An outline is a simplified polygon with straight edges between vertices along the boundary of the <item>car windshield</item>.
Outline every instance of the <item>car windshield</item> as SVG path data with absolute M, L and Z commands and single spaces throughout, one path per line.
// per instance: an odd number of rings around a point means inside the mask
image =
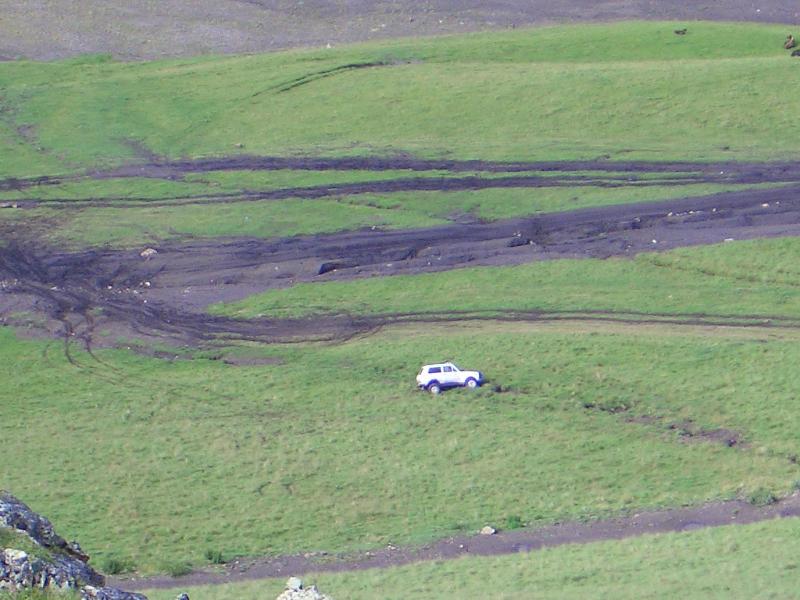
M 460 371 L 460 368 L 454 364 L 451 363 L 451 365 L 454 371 Z

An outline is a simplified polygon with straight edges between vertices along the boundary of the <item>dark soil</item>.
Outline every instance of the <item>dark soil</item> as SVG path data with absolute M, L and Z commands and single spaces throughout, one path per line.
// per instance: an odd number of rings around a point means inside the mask
M 419 548 L 390 547 L 354 555 L 331 555 L 324 553 L 316 553 L 250 560 L 234 561 L 221 573 L 197 572 L 178 578 L 159 577 L 140 579 L 117 579 L 112 584 L 134 589 L 175 588 L 277 577 L 298 576 L 308 573 L 337 572 L 390 567 L 423 561 L 452 559 L 467 556 L 489 556 L 527 552 L 567 544 L 580 544 L 629 538 L 649 534 L 684 531 L 735 524 L 745 524 L 777 518 L 800 516 L 800 496 L 794 495 L 767 506 L 755 506 L 742 501 L 715 502 L 700 506 L 657 511 L 646 511 L 626 517 L 586 522 L 568 522 L 540 528 L 528 528 L 509 531 L 501 531 L 494 535 L 470 535 L 447 538 Z
M 782 188 L 733 192 L 650 203 L 608 206 L 486 223 L 468 222 L 423 229 L 386 231 L 376 229 L 278 239 L 208 239 L 158 244 L 158 255 L 144 260 L 137 250 L 94 249 L 69 253 L 45 247 L 21 227 L 4 233 L 5 244 L 0 250 L 0 317 L 8 320 L 23 308 L 38 315 L 68 340 L 81 340 L 87 348 L 97 343 L 98 331 L 118 334 L 107 338 L 125 337 L 196 346 L 219 341 L 246 340 L 281 342 L 348 339 L 393 323 L 498 318 L 509 320 L 599 319 L 635 322 L 760 325 L 796 327 L 795 321 L 765 316 L 733 322 L 724 315 L 649 315 L 529 313 L 494 311 L 485 314 L 327 315 L 295 320 L 258 319 L 246 321 L 208 315 L 202 310 L 211 303 L 240 299 L 257 292 L 307 282 L 429 272 L 481 265 L 509 265 L 563 258 L 630 256 L 641 253 L 724 241 L 800 234 L 800 164 L 786 163 L 703 165 L 695 164 L 601 163 L 479 163 L 481 169 L 573 171 L 587 169 L 603 171 L 629 170 L 631 179 L 652 172 L 676 173 L 710 182 L 716 176 L 754 183 L 788 183 Z M 286 159 L 246 157 L 225 160 L 151 164 L 141 168 L 158 170 L 160 176 L 205 169 L 232 168 L 284 168 Z M 398 168 L 395 159 L 303 159 L 304 168 Z M 454 171 L 474 169 L 478 163 L 436 163 L 399 159 L 406 168 L 448 168 Z M 472 181 L 491 183 L 495 180 L 475 178 L 409 180 L 442 189 Z M 528 185 L 550 184 L 550 178 L 522 178 Z M 362 184 L 386 191 L 396 181 Z M 47 178 L 36 178 L 37 185 L 50 183 Z
M 121 207 L 143 205 L 150 207 L 196 204 L 281 200 L 289 198 L 309 199 L 367 194 L 386 194 L 417 191 L 449 192 L 498 188 L 595 187 L 617 188 L 658 186 L 677 187 L 694 184 L 732 184 L 800 183 L 800 163 L 788 162 L 754 163 L 726 163 L 577 161 L 569 162 L 526 162 L 443 161 L 402 158 L 292 158 L 242 156 L 229 158 L 188 161 L 159 161 L 127 166 L 83 176 L 73 176 L 68 179 L 123 177 L 145 177 L 175 180 L 191 173 L 231 170 L 265 171 L 283 169 L 318 171 L 337 170 L 376 172 L 391 170 L 426 171 L 445 171 L 453 175 L 446 177 L 410 177 L 378 181 L 346 183 L 256 191 L 160 198 L 103 197 L 77 201 L 70 198 L 29 199 L 17 203 L 24 208 L 46 205 L 76 210 L 88 207 Z M 43 176 L 37 178 L 0 180 L 0 189 L 20 189 L 55 184 L 65 180 Z M 509 173 L 505 176 L 483 177 L 478 175 L 456 176 L 464 172 Z M 529 171 L 549 172 L 548 175 L 509 175 Z M 608 174 L 582 175 L 576 171 L 595 171 Z

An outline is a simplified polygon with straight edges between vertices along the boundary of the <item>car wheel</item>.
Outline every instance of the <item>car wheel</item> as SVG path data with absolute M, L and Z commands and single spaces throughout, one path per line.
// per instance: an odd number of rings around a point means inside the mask
M 428 391 L 434 395 L 438 395 L 441 391 L 441 386 L 437 383 L 431 383 L 428 387 Z
M 478 386 L 478 382 L 473 378 L 468 378 L 465 384 L 468 388 L 473 389 L 477 388 Z

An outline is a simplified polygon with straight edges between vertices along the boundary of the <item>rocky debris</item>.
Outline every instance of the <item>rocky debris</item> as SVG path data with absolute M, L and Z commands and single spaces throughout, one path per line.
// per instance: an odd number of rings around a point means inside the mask
M 0 591 L 15 592 L 31 588 L 66 590 L 80 590 L 82 600 L 148 600 L 145 596 L 105 587 L 105 577 L 87 564 L 89 559 L 76 542 L 68 542 L 56 533 L 50 521 L 34 512 L 26 505 L 10 494 L 0 490 L 0 526 L 24 534 L 35 544 L 43 549 L 41 557 L 31 555 L 21 550 L 10 548 L 0 548 Z
M 2 549 L 0 553 L 0 590 L 15 592 L 31 588 L 67 590 L 79 589 L 83 582 L 73 573 L 43 559 L 32 557 L 22 550 L 12 549 Z M 122 598 L 118 600 L 126 600 Z
M 497 531 L 496 529 L 488 525 L 483 527 L 480 531 L 480 535 L 493 535 L 498 532 Z
M 333 262 L 325 262 L 321 264 L 318 270 L 318 275 L 323 275 L 330 272 L 338 270 L 353 268 L 357 266 L 357 263 L 351 261 L 349 262 Z
M 55 551 L 64 562 L 75 562 L 74 568 L 80 572 L 86 583 L 94 585 L 103 585 L 104 581 L 103 577 L 85 564 L 89 560 L 89 556 L 84 553 L 76 542 L 68 542 L 56 534 L 50 521 L 34 512 L 26 505 L 7 492 L 0 491 L 0 525 L 26 534 L 33 542 L 42 547 Z
M 127 592 L 114 588 L 96 588 L 92 586 L 85 586 L 81 591 L 81 600 L 147 600 L 147 597 L 142 594 Z
M 148 259 L 152 258 L 158 254 L 157 250 L 153 248 L 147 248 L 140 252 L 140 257 L 145 258 L 143 259 Z
M 304 587 L 302 580 L 296 577 L 291 577 L 287 580 L 286 589 L 275 600 L 333 600 L 332 598 L 318 591 L 315 584 L 308 588 Z

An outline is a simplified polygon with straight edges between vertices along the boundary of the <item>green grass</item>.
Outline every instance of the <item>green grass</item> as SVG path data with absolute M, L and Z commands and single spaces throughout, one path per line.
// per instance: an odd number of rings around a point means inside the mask
M 454 218 L 469 214 L 472 218 L 492 220 L 616 203 L 651 201 L 740 189 L 744 186 L 691 185 L 672 188 L 656 186 L 652 187 L 615 189 L 587 187 L 581 188 L 501 189 L 454 192 L 408 192 L 378 195 L 370 194 L 302 200 L 294 199 L 260 202 L 224 202 L 186 206 L 88 207 L 75 212 L 58 208 L 42 208 L 25 211 L 22 217 L 14 211 L 3 211 L 0 218 L 11 219 L 25 218 L 31 224 L 42 223 L 42 237 L 56 243 L 77 246 L 90 244 L 137 245 L 182 236 L 231 236 L 282 237 L 375 227 L 390 229 L 432 226 L 452 222 Z
M 397 328 L 343 344 L 235 349 L 278 357 L 283 363 L 236 368 L 198 352 L 195 360 L 162 361 L 119 350 L 98 351 L 99 362 L 75 348 L 76 366 L 65 360 L 60 343 L 16 339 L 9 329 L 0 329 L 0 378 L 10 401 L 0 403 L 0 437 L 6 446 L 0 484 L 52 519 L 62 536 L 78 539 L 98 563 L 171 574 L 224 558 L 321 550 L 335 552 L 422 542 L 489 523 L 540 524 L 741 496 L 757 502 L 789 492 L 800 474 L 794 461 L 800 419 L 793 408 L 799 380 L 791 367 L 800 357 L 796 340 L 766 333 L 609 326 L 601 331 L 491 325 Z M 0 177 L 83 174 L 88 169 L 142 161 L 147 152 L 173 159 L 247 153 L 300 156 L 408 153 L 425 157 L 532 160 L 602 158 L 767 160 L 791 157 L 800 129 L 800 99 L 785 91 L 797 65 L 780 49 L 785 27 L 695 23 L 688 37 L 673 36 L 671 22 L 551 28 L 354 46 L 341 49 L 121 64 L 106 59 L 0 63 Z M 547 309 L 800 315 L 798 243 L 772 240 L 604 261 L 570 261 L 291 288 L 216 309 L 238 315 L 439 310 Z M 433 226 L 465 213 L 489 219 L 738 188 L 689 185 L 682 188 L 489 190 L 478 192 L 378 195 L 189 207 L 52 209 L 2 212 L 16 232 L 28 227 L 47 242 L 133 245 L 175 236 L 281 236 L 365 227 Z M 544 592 L 612 590 L 618 575 L 631 597 L 665 579 L 674 591 L 713 562 L 700 534 L 610 544 L 601 565 L 572 548 L 502 561 L 553 560 L 529 572 L 518 562 L 507 567 Z M 184 180 L 85 180 L 3 196 L 85 199 L 97 195 L 151 198 L 379 179 L 416 173 L 237 172 L 192 174 Z M 421 363 L 446 358 L 479 368 L 511 391 L 450 392 L 437 399 L 413 390 L 413 376 Z M 381 573 L 403 598 L 430 592 L 403 581 L 444 572 L 450 584 L 478 597 L 495 588 L 469 560 Z M 690 418 L 701 428 L 737 429 L 748 443 L 740 448 L 685 441 L 666 424 Z M 292 80 L 351 62 L 391 63 L 340 73 L 279 93 Z M 375 590 L 345 574 L 329 579 L 333 596 L 357 597 Z M 653 422 L 635 423 L 595 407 L 623 405 Z M 686 550 L 675 578 L 664 560 L 678 548 Z M 632 557 L 653 562 L 641 579 Z M 630 567 L 609 571 L 609 555 Z M 747 540 L 747 557 L 764 548 Z
M 297 51 L 255 56 L 202 58 L 131 64 L 73 61 L 54 63 L 13 62 L 0 64 L 3 116 L 0 132 L 0 175 L 26 175 L 132 161 L 138 154 L 131 140 L 160 155 L 174 158 L 242 152 L 278 154 L 357 154 L 402 151 L 421 155 L 487 159 L 629 157 L 654 159 L 783 158 L 791 153 L 800 127 L 796 118 L 799 99 L 784 92 L 795 65 L 781 48 L 785 26 L 695 23 L 690 37 L 672 35 L 673 23 L 648 23 L 563 27 L 355 46 L 325 51 Z M 279 94 L 276 90 L 295 79 L 348 63 L 391 61 L 393 66 L 346 71 Z
M 79 596 L 77 593 L 70 591 L 55 591 L 35 589 L 31 589 L 13 593 L 0 591 L 0 599 L 7 600 L 78 600 Z
M 10 548 L 26 552 L 30 556 L 36 558 L 49 559 L 52 555 L 52 551 L 34 543 L 26 534 L 0 526 L 0 549 Z
M 797 416 L 791 408 L 797 381 L 793 371 L 784 367 L 800 358 L 796 342 L 695 335 L 659 337 L 659 332 L 578 334 L 534 329 L 527 331 L 398 330 L 341 345 L 271 349 L 285 364 L 237 368 L 212 360 L 163 362 L 120 351 L 102 351 L 100 364 L 76 350 L 79 368 L 69 365 L 57 344 L 16 341 L 8 331 L 0 331 L 0 372 L 7 390 L 18 401 L 0 406 L 0 436 L 17 450 L 7 456 L 0 483 L 53 520 L 61 535 L 77 539 L 98 562 L 111 557 L 146 571 L 172 571 L 174 565 L 205 563 L 208 547 L 229 556 L 365 549 L 390 543 L 417 543 L 516 516 L 532 524 L 748 495 L 763 489 L 782 496 L 800 476 L 786 455 L 796 452 Z M 413 376 L 421 363 L 448 357 L 481 369 L 512 392 L 495 395 L 489 386 L 474 394 L 458 391 L 434 399 L 413 389 Z M 750 446 L 745 449 L 682 441 L 665 423 L 689 418 L 705 428 L 725 427 L 741 431 Z M 632 413 L 660 416 L 664 424 L 642 425 L 584 406 L 627 403 Z
M 800 273 L 796 266 L 800 248 L 800 239 L 788 238 L 727 243 L 699 248 L 691 248 L 656 254 L 641 254 L 632 259 L 594 259 L 547 261 L 511 267 L 481 267 L 418 275 L 405 275 L 366 280 L 304 284 L 252 296 L 239 302 L 211 306 L 213 312 L 241 317 L 304 315 L 329 312 L 384 313 L 427 311 L 557 310 L 564 311 L 602 310 L 624 312 L 670 313 L 742 316 L 753 315 L 797 317 L 800 313 Z
M 794 575 L 799 566 L 796 557 L 800 549 L 800 523 L 796 518 L 743 526 L 734 526 L 683 533 L 665 534 L 585 545 L 572 545 L 504 557 L 473 557 L 446 562 L 430 562 L 389 569 L 336 574 L 326 573 L 303 576 L 305 585 L 316 583 L 320 590 L 334 598 L 369 600 L 378 596 L 387 600 L 436 600 L 444 595 L 465 598 L 519 599 L 612 598 L 637 600 L 681 598 L 703 600 L 710 598 L 798 598 Z M 256 600 L 277 596 L 284 588 L 285 578 L 252 582 L 186 589 L 193 600 Z M 147 592 L 151 600 L 172 600 L 174 592 L 153 589 Z

